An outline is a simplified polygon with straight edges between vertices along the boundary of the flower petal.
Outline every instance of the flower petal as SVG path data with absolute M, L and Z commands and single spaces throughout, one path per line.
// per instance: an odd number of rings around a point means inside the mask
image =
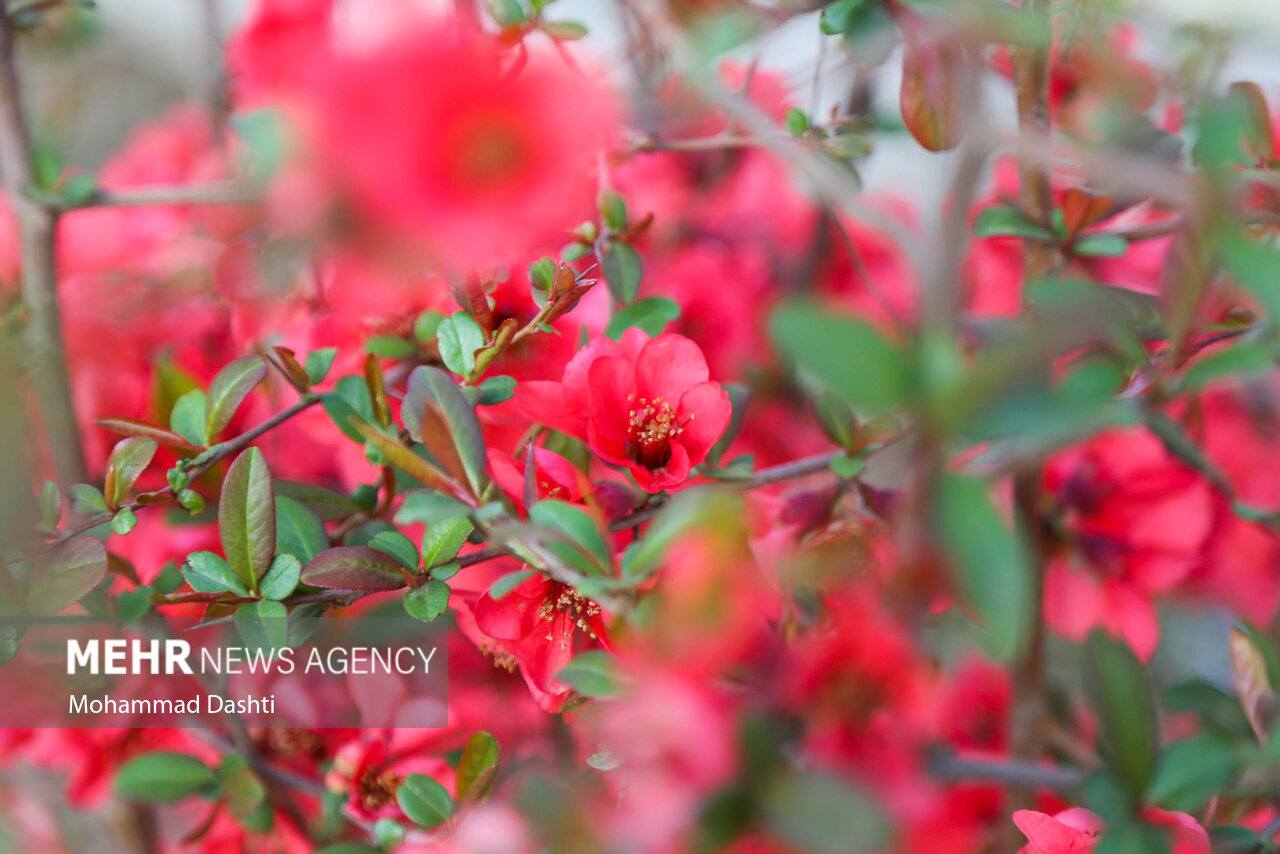
M 707 381 L 709 373 L 705 359 L 700 349 L 692 340 L 676 334 L 663 334 L 649 341 L 641 351 L 636 361 L 635 380 L 637 392 L 640 397 L 651 401 L 657 397 L 674 406 L 688 389 L 695 385 Z
M 678 441 L 687 451 L 691 466 L 702 462 L 706 455 L 726 429 L 732 416 L 732 405 L 728 394 L 716 382 L 704 382 L 691 387 L 680 399 L 676 418 L 682 429 Z
M 635 375 L 631 363 L 621 358 L 606 357 L 595 360 L 588 371 L 589 423 L 595 435 L 613 440 L 625 439 L 629 431 L 630 411 L 635 408 Z
M 560 383 L 545 381 L 525 381 L 519 383 L 515 388 L 514 402 L 529 418 L 548 427 L 578 438 L 586 437 L 586 411 L 577 411 L 567 403 L 563 387 Z

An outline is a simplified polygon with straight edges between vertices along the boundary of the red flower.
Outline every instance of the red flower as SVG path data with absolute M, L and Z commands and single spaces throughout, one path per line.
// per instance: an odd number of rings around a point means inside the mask
M 1029 810 L 1021 810 L 1013 813 L 1013 821 L 1030 842 L 1019 854 L 1091 854 L 1104 828 L 1103 822 L 1097 815 L 1083 808 L 1072 808 L 1053 816 Z M 1144 821 L 1165 831 L 1171 838 L 1173 854 L 1209 854 L 1211 849 L 1208 835 L 1192 816 L 1179 812 L 1166 811 L 1148 807 L 1141 813 Z
M 323 85 L 316 87 L 314 142 L 322 170 L 371 225 L 425 245 L 444 260 L 466 265 L 519 251 L 513 240 L 538 240 L 580 220 L 591 197 L 590 169 L 605 140 L 610 110 L 559 58 L 531 50 L 523 66 L 507 67 L 495 41 L 482 33 L 440 23 L 410 28 L 372 49 L 337 57 L 327 66 Z
M 372 740 L 353 740 L 336 751 L 332 768 L 325 778 L 329 790 L 346 793 L 346 810 L 358 819 L 371 822 L 382 818 L 403 819 L 404 815 L 397 801 L 396 793 L 407 777 L 413 774 L 422 774 L 431 777 L 450 790 L 454 789 L 454 773 L 448 763 L 437 757 L 422 755 L 411 749 L 397 750 L 389 737 L 377 737 Z
M 606 644 L 605 615 L 596 603 L 579 595 L 569 586 L 540 575 L 527 579 L 505 596 L 495 599 L 486 592 L 476 601 L 473 612 L 461 607 L 456 612 L 459 629 L 485 653 L 493 655 L 495 665 L 511 670 L 518 667 L 535 700 L 548 712 L 559 712 L 571 689 L 553 677 L 583 648 Z
M 517 388 L 517 403 L 532 417 L 546 425 L 587 440 L 593 452 L 609 463 L 627 467 L 643 490 L 653 493 L 679 486 L 688 478 L 692 468 L 702 462 L 729 423 L 732 407 L 726 391 L 710 380 L 706 361 L 697 345 L 681 335 L 663 334 L 642 345 L 639 334 L 627 334 L 621 343 L 597 338 L 582 349 L 566 367 L 561 383 L 527 382 Z
M 1049 628 L 1073 640 L 1082 640 L 1093 627 L 1102 627 L 1114 636 L 1123 637 L 1140 659 L 1149 660 L 1158 645 L 1160 627 L 1152 600 L 1181 586 L 1200 562 L 1210 538 L 1215 498 L 1204 479 L 1171 457 L 1156 438 L 1141 430 L 1114 430 L 1054 456 L 1046 468 L 1046 485 L 1056 498 L 1076 553 L 1053 561 L 1047 575 L 1044 601 Z

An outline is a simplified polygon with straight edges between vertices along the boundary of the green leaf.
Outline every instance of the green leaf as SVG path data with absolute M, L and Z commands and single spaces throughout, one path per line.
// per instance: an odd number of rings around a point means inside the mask
M 824 142 L 823 146 L 828 153 L 837 158 L 845 160 L 850 160 L 869 156 L 874 148 L 867 137 L 859 133 L 845 132 L 830 138 Z
M 402 422 L 415 441 L 423 442 L 429 449 L 433 448 L 433 438 L 449 445 L 461 464 L 473 496 L 479 496 L 482 492 L 487 461 L 483 436 L 473 407 L 448 375 L 435 368 L 420 366 L 411 373 L 401 409 Z M 426 429 L 431 422 L 427 417 L 429 408 L 438 415 L 448 429 L 448 437 L 435 437 Z
M 31 147 L 30 159 L 32 179 L 36 187 L 42 190 L 49 190 L 56 184 L 62 173 L 63 169 L 62 161 L 56 150 L 49 144 L 37 141 Z
M 1215 380 L 1232 375 L 1245 376 L 1268 371 L 1274 366 L 1275 360 L 1269 347 L 1255 343 L 1242 343 L 1196 359 L 1183 374 L 1181 388 L 1185 390 L 1193 390 L 1201 388 Z
M 303 366 L 311 385 L 316 385 L 322 382 L 327 376 L 337 355 L 337 348 L 333 347 L 319 349 L 311 352 L 306 355 Z
M 155 803 L 174 803 L 194 795 L 210 795 L 217 787 L 217 779 L 212 769 L 196 757 L 177 752 L 159 751 L 137 756 L 127 761 L 116 775 L 113 788 L 116 795 L 127 800 Z
M 507 401 L 513 397 L 517 383 L 514 378 L 504 375 L 488 377 L 479 386 L 481 393 L 479 405 L 493 405 Z
M 240 596 L 248 596 L 249 592 L 246 586 L 231 570 L 229 565 L 224 559 L 209 551 L 199 551 L 188 556 L 181 568 L 182 575 L 194 591 L 206 593 L 230 592 Z
M 1162 832 L 1153 826 L 1137 821 L 1131 821 L 1108 829 L 1099 840 L 1092 854 L 1169 854 L 1170 849 L 1168 841 Z
M 396 820 L 389 818 L 383 818 L 375 822 L 373 828 L 373 837 L 381 851 L 389 852 L 394 850 L 403 843 L 405 835 L 405 828 Z
M 468 377 L 475 366 L 475 352 L 485 346 L 485 335 L 479 324 L 465 312 L 458 312 L 442 320 L 437 330 L 437 339 L 441 358 L 448 369 L 461 376 Z
M 788 110 L 785 117 L 785 125 L 788 132 L 794 136 L 802 136 L 810 129 L 810 122 L 808 117 L 803 110 L 793 107 Z
M 413 489 L 403 494 L 403 501 L 394 518 L 395 522 L 400 525 L 423 524 L 430 525 L 443 521 L 467 516 L 472 508 L 443 494 L 425 489 Z
M 420 826 L 429 829 L 439 826 L 449 820 L 455 809 L 454 802 L 445 788 L 431 777 L 421 774 L 410 774 L 396 792 L 397 802 L 407 817 Z
M 72 513 L 91 517 L 109 513 L 105 498 L 100 490 L 90 484 L 73 484 L 66 489 Z
M 1241 230 L 1235 229 L 1219 235 L 1219 252 L 1233 276 L 1261 302 L 1270 318 L 1280 318 L 1280 252 L 1273 244 L 1252 239 Z
M 493 581 L 488 590 L 489 596 L 494 600 L 500 600 L 509 594 L 525 580 L 537 574 L 537 570 L 518 570 L 506 574 Z
M 240 454 L 231 466 L 223 483 L 218 512 L 219 530 L 224 553 L 233 572 L 253 591 L 258 590 L 258 581 L 269 569 L 276 549 L 276 512 L 271 475 L 263 454 L 258 448 L 252 447 Z
M 470 520 L 464 517 L 453 517 L 430 524 L 424 529 L 421 552 L 424 566 L 429 569 L 446 563 L 454 559 L 458 554 L 474 527 Z
M 335 384 L 334 390 L 321 396 L 322 407 L 331 420 L 345 436 L 363 445 L 366 440 L 352 422 L 362 422 L 372 425 L 376 424 L 372 401 L 367 387 L 362 377 L 349 376 L 340 378 Z
M 1092 234 L 1079 237 L 1073 245 L 1072 250 L 1075 255 L 1089 257 L 1121 257 L 1127 252 L 1129 244 L 1126 238 L 1118 234 Z
M 298 558 L 291 554 L 280 554 L 275 557 L 267 573 L 263 577 L 260 583 L 260 593 L 265 599 L 282 600 L 291 594 L 299 583 L 302 566 Z
M 876 412 L 893 408 L 901 402 L 909 386 L 904 354 L 886 341 L 872 326 L 859 319 L 834 315 L 829 309 L 813 303 L 793 302 L 783 306 L 773 314 L 771 325 L 772 338 L 779 349 L 808 372 L 860 410 Z
M 620 231 L 626 228 L 627 220 L 627 209 L 625 201 L 617 192 L 610 190 L 605 190 L 598 195 L 597 206 L 603 221 L 609 228 L 615 231 Z
M 593 649 L 580 653 L 555 675 L 556 679 L 570 686 L 584 696 L 601 699 L 616 698 L 621 693 L 616 658 L 605 650 Z
M 844 33 L 853 26 L 856 19 L 868 5 L 873 5 L 872 0 L 836 0 L 824 7 L 820 15 L 819 24 L 821 31 L 828 35 L 838 35 Z
M 1048 229 L 1028 219 L 1019 209 L 1008 206 L 993 206 L 983 209 L 975 220 L 973 227 L 973 235 L 979 238 L 1008 236 L 1049 243 L 1056 242 L 1056 236 Z
M 329 489 L 312 484 L 286 480 L 276 480 L 275 485 L 276 494 L 290 499 L 317 516 L 321 521 L 332 521 L 346 518 L 362 509 L 359 505 L 346 496 Z
M 1168 744 L 1163 747 L 1145 800 L 1163 808 L 1183 812 L 1199 811 L 1214 794 L 1226 787 L 1238 770 L 1239 762 L 1233 754 L 1231 745 L 1222 739 L 1214 736 L 1206 736 Z
M 384 531 L 375 535 L 369 545 L 393 557 L 407 569 L 416 573 L 419 567 L 420 559 L 417 547 L 407 536 L 395 531 Z
M 109 506 L 116 507 L 122 504 L 137 480 L 152 460 L 158 448 L 158 444 L 150 438 L 138 437 L 131 437 L 122 440 L 114 446 L 108 460 L 104 490 Z
M 563 20 L 551 22 L 544 22 L 541 29 L 549 36 L 558 41 L 570 41 L 580 39 L 588 35 L 589 31 L 585 25 L 579 22 L 570 20 Z
M 433 579 L 423 586 L 407 591 L 403 601 L 405 611 L 414 617 L 425 622 L 432 622 L 447 610 L 450 593 L 450 588 L 444 581 Z
M 626 329 L 634 327 L 639 328 L 652 338 L 661 334 L 667 324 L 676 320 L 681 314 L 679 306 L 674 300 L 663 297 L 652 297 L 633 302 L 623 307 L 613 315 L 605 331 L 606 337 L 618 340 Z
M 253 650 L 278 651 L 289 647 L 288 612 L 286 607 L 278 601 L 263 600 L 242 605 L 235 612 L 233 620 L 247 648 Z
M 207 447 L 209 443 L 209 436 L 206 425 L 207 402 L 205 393 L 199 389 L 192 389 L 176 400 L 171 411 L 169 425 L 171 430 L 193 445 L 199 448 Z
M 120 536 L 124 536 L 130 533 L 137 524 L 137 518 L 135 513 L 130 507 L 125 507 L 118 510 L 111 520 L 111 527 L 113 532 Z
M 556 271 L 556 264 L 554 260 L 548 257 L 544 257 L 530 264 L 528 270 L 528 274 L 531 286 L 540 291 L 549 291 L 553 285 Z
M 582 509 L 564 502 L 547 500 L 540 501 L 529 510 L 530 522 L 560 532 L 581 549 L 577 549 L 553 541 L 546 544 L 549 549 L 568 564 L 589 574 L 600 575 L 610 564 L 610 550 L 594 518 Z
M 475 732 L 468 740 L 457 767 L 456 785 L 458 802 L 478 802 L 486 798 L 492 789 L 500 757 L 499 743 L 490 733 L 483 731 Z
M 1157 754 L 1159 741 L 1155 705 L 1148 676 L 1126 643 L 1113 640 L 1101 631 L 1093 631 L 1087 642 L 1088 656 L 1086 674 L 1092 700 L 1099 722 L 1102 753 L 1118 779 L 1123 783 L 1131 804 L 1139 803 L 1149 783 Z
M 1000 657 L 1013 656 L 1027 638 L 1032 593 L 1026 546 L 1018 535 L 1006 525 L 992 504 L 984 481 L 944 472 L 939 478 L 936 489 L 936 516 L 940 541 L 950 556 L 956 585 L 963 598 L 987 630 L 992 653 Z
M 216 770 L 216 774 L 229 814 L 238 819 L 248 816 L 264 802 L 266 797 L 266 789 L 254 773 L 247 760 L 242 756 L 232 754 L 226 756 Z
M 400 562 L 383 552 L 367 546 L 341 546 L 323 551 L 306 565 L 302 574 L 302 583 L 323 588 L 373 592 L 399 589 L 405 586 L 404 573 Z
M 414 342 L 401 337 L 389 335 L 375 335 L 365 340 L 364 345 L 365 351 L 379 357 L 388 359 L 401 360 L 411 357 L 417 352 L 417 346 Z
M 78 601 L 91 591 L 105 576 L 107 569 L 107 553 L 103 541 L 91 535 L 74 536 L 49 549 L 37 566 L 28 582 L 27 607 L 32 613 L 41 614 L 55 613 Z
M 245 398 L 264 378 L 268 369 L 264 360 L 258 356 L 250 355 L 236 359 L 221 369 L 210 384 L 207 398 L 208 406 L 206 426 L 206 436 L 215 437 L 227 427 Z
M 525 10 L 517 0 L 490 0 L 489 5 L 490 11 L 497 23 L 503 27 L 515 26 L 522 23 L 526 20 Z
M 40 513 L 43 526 L 49 530 L 55 530 L 60 522 L 62 510 L 62 491 L 56 482 L 49 480 L 42 484 L 39 500 Z
M 883 811 L 868 795 L 836 777 L 816 772 L 788 772 L 774 779 L 764 791 L 761 804 L 764 824 L 777 836 L 799 850 L 819 854 L 853 854 L 881 849 L 889 844 L 893 832 Z
M 643 262 L 638 252 L 628 244 L 615 241 L 610 246 L 603 259 L 602 269 L 610 292 L 618 303 L 626 304 L 635 299 L 643 276 Z
M 274 175 L 286 158 L 290 147 L 287 134 L 284 129 L 285 121 L 279 109 L 264 108 L 240 113 L 228 117 L 231 128 L 244 143 L 242 160 L 245 173 L 256 181 L 265 181 Z
M 842 397 L 829 390 L 823 390 L 814 400 L 814 409 L 819 424 L 828 438 L 838 446 L 847 449 L 853 446 L 853 438 L 858 428 L 858 419 L 853 411 Z
M 320 517 L 306 507 L 286 495 L 277 495 L 275 500 L 276 510 L 276 553 L 281 554 L 292 554 L 304 565 L 327 547 L 329 543 L 328 536 Z M 281 481 L 276 481 L 277 490 L 281 485 Z

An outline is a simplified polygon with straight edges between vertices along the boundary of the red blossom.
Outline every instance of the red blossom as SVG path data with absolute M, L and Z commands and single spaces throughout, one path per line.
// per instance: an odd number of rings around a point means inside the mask
M 641 338 L 629 333 L 621 343 L 599 338 L 590 343 L 571 360 L 560 383 L 527 382 L 517 388 L 517 401 L 533 419 L 588 441 L 593 451 L 607 462 L 626 467 L 643 490 L 652 493 L 681 486 L 688 478 L 692 468 L 703 461 L 728 424 L 733 410 L 727 393 L 715 382 L 710 381 L 706 361 L 697 345 L 680 335 L 664 334 L 640 345 Z
M 490 36 L 442 21 L 408 26 L 376 47 L 346 51 L 329 60 L 309 107 L 314 116 L 311 138 L 321 174 L 372 223 L 426 248 L 437 257 L 454 264 L 474 264 L 521 250 L 520 242 L 555 233 L 587 213 L 591 187 L 588 172 L 608 135 L 610 109 L 599 93 L 579 79 L 560 58 L 531 49 L 522 63 L 509 61 Z

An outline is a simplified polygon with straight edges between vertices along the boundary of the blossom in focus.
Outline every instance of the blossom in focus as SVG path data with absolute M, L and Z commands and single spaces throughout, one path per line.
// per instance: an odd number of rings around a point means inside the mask
M 727 392 L 710 379 L 705 358 L 696 344 L 681 335 L 665 334 L 641 344 L 642 336 L 627 334 L 621 343 L 599 338 L 585 346 L 566 367 L 562 382 L 526 382 L 517 388 L 517 403 L 535 420 L 588 441 L 593 451 L 605 461 L 628 468 L 640 487 L 651 494 L 682 485 L 693 467 L 701 463 L 729 424 L 732 408 Z
M 546 710 L 553 713 L 560 711 L 570 692 L 569 686 L 554 678 L 579 651 L 606 643 L 605 615 L 600 606 L 563 583 L 539 575 L 527 579 L 506 595 L 496 598 L 487 592 L 480 595 L 471 611 L 464 607 L 455 610 L 459 629 L 483 652 L 493 656 L 495 665 L 510 670 L 519 669 L 536 701 Z

